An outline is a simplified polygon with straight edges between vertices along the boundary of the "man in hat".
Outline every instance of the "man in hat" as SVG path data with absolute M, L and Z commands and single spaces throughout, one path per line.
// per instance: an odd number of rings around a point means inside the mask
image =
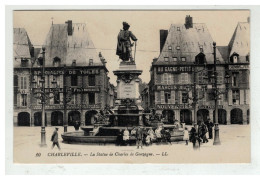
M 136 133 L 136 141 L 137 149 L 139 149 L 140 145 L 142 149 L 143 147 L 142 148 L 143 145 L 143 140 L 144 136 L 143 135 L 143 131 L 141 127 L 139 126 Z
M 58 138 L 58 129 L 60 128 L 56 127 L 52 135 L 51 140 L 53 142 L 52 146 L 52 150 L 56 144 L 59 150 L 61 149 L 59 145 Z
M 131 31 L 129 31 L 130 26 L 127 22 L 123 22 L 123 30 L 120 30 L 119 34 L 118 35 L 118 39 L 116 55 L 118 55 L 120 59 L 122 59 L 124 61 L 128 61 L 130 58 L 130 61 L 133 61 L 132 53 L 132 49 L 130 48 L 134 45 L 131 43 L 130 37 L 133 41 L 137 41 L 137 39 Z

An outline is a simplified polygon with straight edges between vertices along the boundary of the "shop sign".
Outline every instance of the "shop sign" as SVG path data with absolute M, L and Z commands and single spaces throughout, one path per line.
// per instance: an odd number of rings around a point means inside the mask
M 181 90 L 185 91 L 190 90 L 191 86 L 192 85 L 156 85 L 155 88 L 155 90 L 159 91 L 174 90 Z
M 190 104 L 157 104 L 156 107 L 156 109 L 162 110 L 169 109 L 191 109 L 192 107 L 192 105 Z
M 200 105 L 199 104 L 198 109 L 215 109 L 215 105 Z M 223 105 L 218 105 L 218 109 L 223 109 Z
M 249 65 L 229 65 L 229 70 L 249 70 Z
M 160 73 L 183 73 L 192 72 L 192 67 L 190 66 L 164 66 L 162 67 L 157 67 L 157 71 L 158 75 Z

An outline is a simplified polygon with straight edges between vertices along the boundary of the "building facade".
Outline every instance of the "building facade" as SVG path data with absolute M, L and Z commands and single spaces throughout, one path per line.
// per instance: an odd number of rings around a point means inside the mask
M 172 24 L 169 30 L 160 30 L 160 54 L 158 58 L 154 59 L 150 70 L 151 78 L 149 85 L 149 99 L 143 99 L 150 102 L 147 105 L 165 118 L 170 123 L 174 123 L 175 120 L 188 124 L 194 123 L 194 116 L 197 115 L 197 121 L 201 121 L 209 119 L 213 120 L 215 111 L 213 80 L 214 69 L 213 40 L 205 24 L 193 23 L 192 17 L 187 16 L 185 20 L 185 24 Z M 239 23 L 228 46 L 220 47 L 216 47 L 216 55 L 217 87 L 219 92 L 218 99 L 218 122 L 221 124 L 244 124 L 249 123 L 249 102 L 250 104 L 249 92 L 249 22 L 245 23 Z
M 64 24 L 52 24 L 43 46 L 45 47 L 45 56 L 42 55 L 43 51 L 42 48 L 38 56 L 33 57 L 29 52 L 32 45 L 23 45 L 27 50 L 26 56 L 22 59 L 15 58 L 16 64 L 14 67 L 14 86 L 15 88 L 14 101 L 16 97 L 18 102 L 14 102 L 14 125 L 41 126 L 41 112 L 42 108 L 40 99 L 37 99 L 36 94 L 41 88 L 42 71 L 43 59 L 45 59 L 45 91 L 49 98 L 46 101 L 45 112 L 46 120 L 45 122 L 47 126 L 53 126 L 74 125 L 75 121 L 79 121 L 84 125 L 90 125 L 94 123 L 94 115 L 103 110 L 113 107 L 114 99 L 114 87 L 109 83 L 108 71 L 106 67 L 106 61 L 102 54 L 97 52 L 86 28 L 86 24 L 77 23 L 73 23 L 69 20 Z M 21 42 L 15 42 L 20 47 Z M 24 59 L 28 59 L 25 65 Z M 15 41 L 20 41 L 18 37 Z M 17 30 L 15 28 L 14 36 Z M 26 32 L 27 40 L 29 38 Z

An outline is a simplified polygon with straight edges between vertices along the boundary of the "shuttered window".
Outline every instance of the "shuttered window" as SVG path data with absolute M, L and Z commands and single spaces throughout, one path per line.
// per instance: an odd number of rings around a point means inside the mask
M 159 92 L 161 93 L 161 104 L 164 104 L 165 102 L 165 100 L 164 91 Z
M 27 78 L 25 76 L 21 76 L 20 80 L 21 78 L 21 87 L 19 88 L 23 89 L 27 89 Z
M 234 105 L 239 105 L 240 101 L 240 94 L 239 90 L 232 90 L 232 101 Z

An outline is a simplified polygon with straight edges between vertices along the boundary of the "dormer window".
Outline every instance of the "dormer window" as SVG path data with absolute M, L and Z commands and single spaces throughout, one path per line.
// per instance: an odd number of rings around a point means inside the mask
M 169 58 L 168 57 L 164 57 L 164 61 L 167 62 L 169 61 Z
M 180 31 L 180 27 L 177 27 L 177 31 Z
M 246 58 L 246 62 L 249 62 L 249 55 L 247 55 Z
M 173 57 L 173 61 L 176 62 L 177 62 L 177 57 Z
M 72 62 L 72 66 L 76 66 L 76 60 L 73 60 Z
M 28 63 L 28 59 L 26 59 L 22 58 L 21 61 L 21 67 L 27 67 Z
M 238 63 L 239 61 L 238 62 L 239 58 L 239 55 L 236 53 L 234 53 L 230 58 L 230 63 Z
M 181 57 L 181 61 L 184 62 L 186 62 L 186 57 Z
M 176 46 L 176 50 L 180 50 L 180 46 Z
M 168 46 L 168 50 L 172 50 L 172 46 Z
M 89 65 L 92 66 L 93 64 L 93 59 L 89 59 Z
M 201 52 L 201 53 L 198 54 L 195 58 L 195 63 L 198 64 L 205 64 L 206 62 L 205 54 Z
M 59 67 L 61 62 L 60 58 L 56 57 L 53 59 L 53 66 L 55 67 Z

